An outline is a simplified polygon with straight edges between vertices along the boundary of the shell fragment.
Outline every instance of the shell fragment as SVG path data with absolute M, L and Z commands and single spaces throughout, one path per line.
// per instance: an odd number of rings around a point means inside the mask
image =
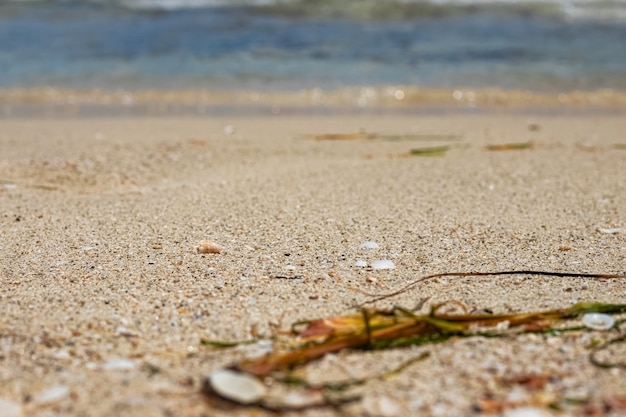
M 381 269 L 379 270 L 386 269 L 393 269 L 395 268 L 395 264 L 390 260 L 384 259 L 386 260 L 377 260 L 371 263 L 371 268 L 374 269 Z
M 594 330 L 607 330 L 613 327 L 616 321 L 610 316 L 606 314 L 600 313 L 588 313 L 583 316 L 583 323 L 585 326 Z
M 210 374 L 206 381 L 209 388 L 223 398 L 242 404 L 253 404 L 258 402 L 263 399 L 267 392 L 266 386 L 254 376 L 244 373 L 228 369 L 221 369 Z

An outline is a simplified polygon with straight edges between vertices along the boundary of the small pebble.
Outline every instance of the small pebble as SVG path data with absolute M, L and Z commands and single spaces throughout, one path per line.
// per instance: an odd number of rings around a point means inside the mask
M 358 260 L 355 262 L 355 266 L 358 267 L 363 267 L 363 268 L 367 267 L 367 262 L 363 260 Z
M 606 314 L 600 313 L 588 313 L 583 316 L 583 324 L 587 327 L 596 330 L 607 330 L 613 327 L 616 321 L 610 316 Z
M 296 270 L 296 267 L 293 265 L 286 265 L 284 268 L 284 270 L 288 271 L 292 271 Z
M 201 240 L 196 248 L 196 250 L 198 254 L 220 253 L 223 249 L 222 247 L 214 242 L 205 240 Z
M 372 261 L 371 267 L 374 269 L 393 269 L 395 268 L 395 264 L 390 260 L 377 260 L 373 262 Z
M 376 242 L 372 241 L 365 241 L 367 242 L 363 242 L 359 247 L 359 248 L 364 249 L 378 249 L 379 247 L 379 246 Z
M 23 417 L 23 409 L 21 404 L 17 402 L 4 398 L 0 398 L 0 417 Z
M 228 135 L 230 135 L 234 134 L 236 130 L 234 126 L 232 125 L 226 125 L 224 128 L 224 133 Z
M 252 404 L 261 400 L 267 394 L 267 389 L 264 384 L 255 377 L 251 375 L 227 369 L 221 369 L 210 374 L 206 381 L 207 386 L 213 391 L 224 398 L 243 404 Z
M 69 396 L 70 392 L 70 387 L 63 385 L 52 387 L 43 391 L 34 397 L 34 403 L 41 405 L 47 405 L 51 404 L 56 403 L 63 400 Z

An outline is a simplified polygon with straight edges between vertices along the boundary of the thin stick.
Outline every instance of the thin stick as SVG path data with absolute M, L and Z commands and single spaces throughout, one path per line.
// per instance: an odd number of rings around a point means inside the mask
M 583 273 L 561 272 L 542 271 L 530 270 L 520 270 L 518 271 L 475 272 L 456 272 L 442 273 L 421 277 L 393 292 L 385 294 L 374 294 L 365 292 L 357 289 L 357 291 L 374 298 L 358 305 L 361 306 L 369 304 L 401 294 L 411 289 L 421 282 L 434 278 L 455 276 L 460 277 L 474 277 L 483 276 L 506 275 L 518 275 L 523 274 L 562 277 L 589 278 L 597 278 L 612 279 L 610 278 L 626 279 L 626 275 L 622 274 L 597 274 Z

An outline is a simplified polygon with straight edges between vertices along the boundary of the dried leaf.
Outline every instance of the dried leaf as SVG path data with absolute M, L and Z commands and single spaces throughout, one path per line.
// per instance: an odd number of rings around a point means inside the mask
M 334 141 L 355 140 L 373 139 L 377 136 L 374 134 L 370 134 L 363 132 L 354 132 L 352 133 L 335 133 L 321 134 L 309 135 L 308 137 L 314 140 Z
M 409 151 L 410 155 L 419 156 L 429 156 L 433 157 L 440 156 L 444 156 L 450 148 L 450 146 L 435 146 L 437 147 L 432 147 L 414 148 Z
M 490 151 L 504 151 L 519 150 L 530 149 L 535 145 L 531 140 L 527 142 L 510 143 L 504 144 L 498 144 L 488 145 L 484 147 Z

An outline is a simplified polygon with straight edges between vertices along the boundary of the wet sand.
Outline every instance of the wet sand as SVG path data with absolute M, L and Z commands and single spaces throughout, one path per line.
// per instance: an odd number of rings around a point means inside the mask
M 536 116 L 496 113 L 475 115 L 315 116 L 5 119 L 0 122 L 0 386 L 0 416 L 271 415 L 260 409 L 231 408 L 205 399 L 200 393 L 203 376 L 250 353 L 245 347 L 219 352 L 201 345 L 200 339 L 241 340 L 271 337 L 277 327 L 288 329 L 292 322 L 351 312 L 366 297 L 357 290 L 386 293 L 420 276 L 441 272 L 526 269 L 626 274 L 626 119 L 618 115 Z M 602 332 L 578 332 L 560 336 L 525 334 L 502 339 L 464 338 L 433 346 L 331 355 L 305 368 L 310 382 L 366 377 L 382 373 L 427 350 L 431 356 L 387 380 L 374 379 L 359 388 L 364 399 L 344 408 L 346 415 L 472 415 L 487 399 L 513 407 L 533 406 L 549 414 L 553 403 L 578 416 L 592 409 L 602 410 L 626 392 L 625 369 L 600 369 L 589 363 L 590 346 L 610 337 Z M 436 280 L 376 305 L 412 307 L 427 296 L 427 306 L 454 299 L 472 308 L 504 313 L 569 307 L 577 301 L 625 302 L 626 280 L 610 279 L 551 278 L 523 275 L 512 277 L 453 278 Z M 352 140 L 314 140 L 308 135 L 363 132 L 414 137 Z M 407 156 L 411 149 L 449 144 L 447 154 L 437 157 Z M 371 261 L 390 258 L 397 268 L 379 271 L 354 266 L 357 260 Z M 224 247 L 220 254 L 197 254 L 196 245 L 206 238 Z M 490 152 L 485 145 L 531 143 L 530 148 Z M 548 375 L 539 387 L 517 382 L 524 375 Z M 358 249 L 363 241 L 377 241 L 379 250 Z M 336 415 L 332 410 L 314 410 L 303 415 Z

